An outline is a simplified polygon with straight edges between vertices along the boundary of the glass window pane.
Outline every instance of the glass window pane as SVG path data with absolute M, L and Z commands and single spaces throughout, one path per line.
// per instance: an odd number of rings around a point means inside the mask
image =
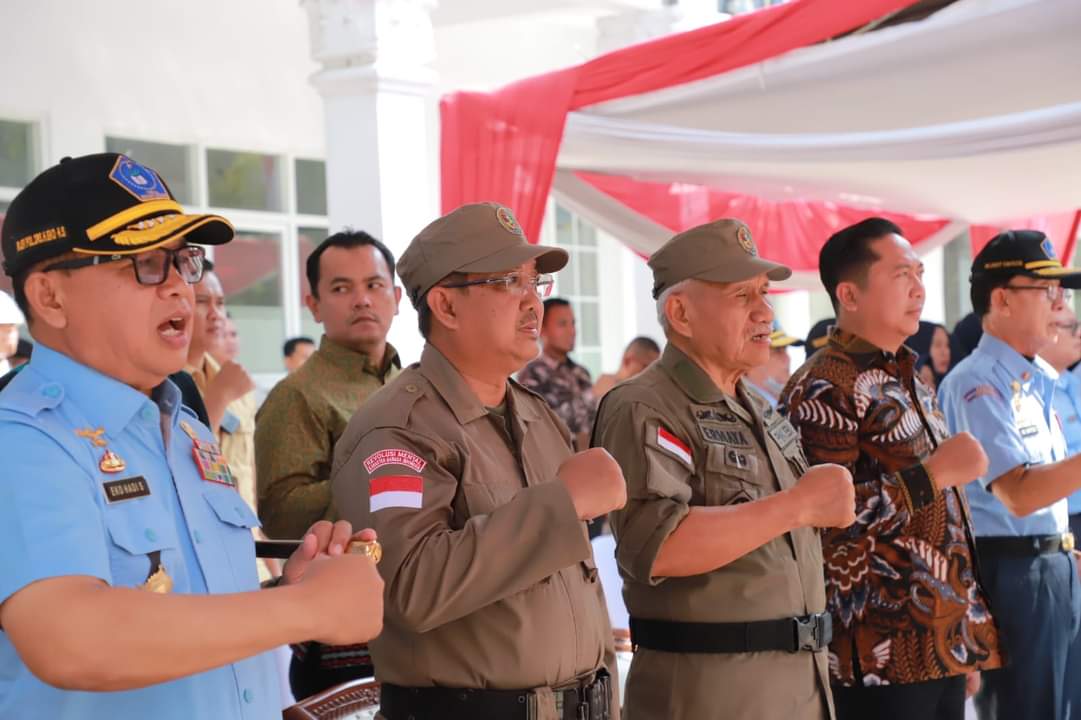
M 578 231 L 577 242 L 580 246 L 595 247 L 597 243 L 596 235 L 596 231 L 593 225 L 578 217 Z
M 250 372 L 281 372 L 281 346 L 284 341 L 284 316 L 282 305 L 280 247 L 282 242 L 280 235 L 273 233 L 248 232 L 238 229 L 235 239 L 229 243 L 215 248 L 215 269 L 221 280 L 225 294 L 227 309 L 237 326 L 240 347 L 239 362 Z
M 183 145 L 149 142 L 117 137 L 106 137 L 106 151 L 124 154 L 156 171 L 160 175 L 179 202 L 183 204 L 196 204 L 188 146 Z
M 302 227 L 298 228 L 299 280 L 301 311 L 301 324 L 302 334 L 314 338 L 317 343 L 322 333 L 322 326 L 316 322 L 302 300 L 310 289 L 306 271 L 306 261 L 310 254 L 328 235 L 328 230 L 324 228 Z
M 563 246 L 567 246 L 573 244 L 574 240 L 573 233 L 573 219 L 571 213 L 561 206 L 556 205 L 556 244 Z
M 602 360 L 602 356 L 600 350 L 589 350 L 574 353 L 574 358 L 578 363 L 586 368 L 590 372 L 591 378 L 595 381 L 602 372 L 601 366 Z
M 593 297 L 599 296 L 598 260 L 598 256 L 596 252 L 581 250 L 576 253 L 577 273 L 579 280 L 579 295 Z
M 578 331 L 577 342 L 580 346 L 597 346 L 601 345 L 600 334 L 599 305 L 596 301 L 581 301 L 577 318 L 577 327 Z
M 281 193 L 280 158 L 270 155 L 210 149 L 206 151 L 209 201 L 210 206 L 281 212 L 283 208 Z
M 572 296 L 578 295 L 578 284 L 577 280 L 578 270 L 578 251 L 571 249 L 568 252 L 568 264 L 556 274 L 557 282 L 556 281 L 555 295 L 566 298 Z
M 326 178 L 325 162 L 317 160 L 296 159 L 295 164 L 296 202 L 297 212 L 302 214 L 327 215 Z
M 34 176 L 35 167 L 33 147 L 33 128 L 31 124 L 0 120 L 0 186 L 20 188 L 27 184 Z

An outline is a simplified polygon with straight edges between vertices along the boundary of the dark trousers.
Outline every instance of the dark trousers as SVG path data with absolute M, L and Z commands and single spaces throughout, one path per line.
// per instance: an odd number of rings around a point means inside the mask
M 996 556 L 981 550 L 979 557 L 981 576 L 990 599 L 992 612 L 1000 629 L 1000 640 L 1005 650 L 1006 664 L 1005 668 L 983 672 L 981 689 L 974 700 L 980 720 L 1066 720 L 1067 659 L 1081 616 L 1081 589 L 1072 556 L 1062 552 L 1031 557 Z
M 961 675 L 942 679 L 910 684 L 863 687 L 833 686 L 832 691 L 838 720 L 964 720 L 965 692 L 965 676 Z
M 374 669 L 370 666 L 352 666 L 341 668 L 325 668 L 321 666 L 320 651 L 314 649 L 308 652 L 302 661 L 295 654 L 291 660 L 289 674 L 290 688 L 296 701 L 300 701 L 338 685 L 358 679 L 371 677 Z
M 1065 691 L 1067 707 L 1067 717 L 1071 720 L 1081 720 L 1081 630 L 1075 635 L 1068 654 Z M 1070 530 L 1075 535 L 1075 541 L 1081 540 L 1081 514 L 1074 514 L 1069 517 Z

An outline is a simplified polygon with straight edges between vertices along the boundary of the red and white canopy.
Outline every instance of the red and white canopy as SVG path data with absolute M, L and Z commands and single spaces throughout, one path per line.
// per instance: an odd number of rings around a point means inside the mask
M 530 237 L 537 236 L 549 187 L 566 203 L 646 256 L 678 230 L 729 214 L 749 222 L 762 254 L 804 271 L 815 271 L 819 245 L 836 229 L 874 213 L 894 218 L 914 242 L 926 249 L 952 237 L 967 224 L 978 248 L 1001 226 L 1028 226 L 1046 230 L 1064 257 L 1071 253 L 1081 206 L 1081 84 L 1074 75 L 1081 66 L 1081 3 L 1076 0 L 960 0 L 925 19 L 826 41 L 909 6 L 913 0 L 797 0 L 717 24 L 617 51 L 576 67 L 521 81 L 494 93 L 456 93 L 443 100 L 443 209 L 490 198 L 513 206 Z

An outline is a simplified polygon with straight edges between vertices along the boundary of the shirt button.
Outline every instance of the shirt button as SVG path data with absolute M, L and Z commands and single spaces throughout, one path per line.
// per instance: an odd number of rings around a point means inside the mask
M 411 393 L 416 393 L 418 389 L 416 385 L 412 384 L 407 384 L 404 389 L 408 392 Z
M 55 384 L 48 384 L 41 389 L 42 395 L 48 398 L 57 398 L 60 394 L 61 390 L 59 386 Z
M 193 530 L 193 538 L 196 544 L 200 544 L 202 541 L 201 533 L 197 530 Z
M 148 423 L 156 422 L 158 413 L 153 407 L 148 405 L 143 407 L 141 414 L 142 419 Z
M 151 528 L 147 528 L 144 534 L 147 539 L 152 542 L 157 540 L 157 535 L 155 531 Z
M 249 704 L 253 702 L 254 698 L 254 694 L 250 689 L 246 688 L 243 692 L 243 698 L 245 702 Z

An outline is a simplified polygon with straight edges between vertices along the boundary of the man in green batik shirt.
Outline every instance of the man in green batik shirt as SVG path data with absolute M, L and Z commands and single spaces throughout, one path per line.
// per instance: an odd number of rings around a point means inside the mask
M 288 539 L 300 538 L 312 519 L 337 517 L 331 505 L 330 470 L 334 444 L 361 403 L 401 371 L 396 350 L 385 340 L 391 323 L 397 313 L 401 290 L 394 282 L 394 257 L 384 244 L 364 232 L 345 231 L 328 237 L 308 256 L 306 270 L 311 292 L 305 300 L 315 319 L 325 326 L 320 346 L 306 364 L 274 387 L 257 414 L 255 441 L 260 518 L 268 537 Z
M 361 403 L 401 372 L 397 352 L 385 339 L 397 311 L 402 289 L 395 284 L 395 259 L 385 244 L 364 232 L 344 231 L 328 237 L 306 259 L 306 272 L 311 292 L 305 300 L 316 321 L 325 327 L 319 348 L 302 367 L 275 385 L 256 416 L 255 443 L 258 510 L 265 534 L 274 539 L 299 539 L 314 520 L 336 519 L 329 480 L 334 446 Z M 355 678 L 373 674 L 366 645 L 333 647 L 308 643 L 295 647 L 289 680 L 298 700 Z

